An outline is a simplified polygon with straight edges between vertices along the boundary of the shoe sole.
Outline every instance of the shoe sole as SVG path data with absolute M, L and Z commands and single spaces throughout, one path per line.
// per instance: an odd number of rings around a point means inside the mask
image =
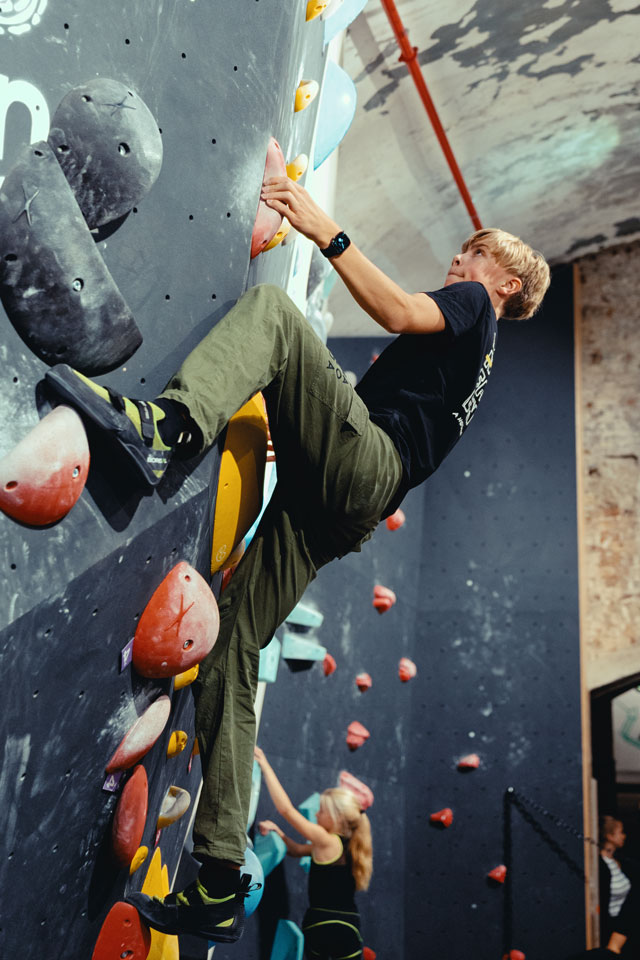
M 70 403 L 115 441 L 133 463 L 148 485 L 156 487 L 163 477 L 157 477 L 139 448 L 143 442 L 126 414 L 115 411 L 108 402 L 97 395 L 76 376 L 69 367 L 59 365 L 45 373 L 45 380 L 58 396 Z M 130 438 L 124 434 L 128 427 L 131 433 Z
M 227 928 L 228 932 L 223 929 L 217 928 L 207 930 L 203 928 L 192 928 L 188 924 L 168 921 L 163 922 L 145 910 L 145 905 L 138 902 L 135 895 L 125 898 L 126 902 L 135 907 L 143 921 L 149 926 L 162 933 L 170 935 L 184 934 L 218 943 L 232 943 L 238 940 L 242 935 L 244 927 L 244 918 L 238 921 L 233 928 Z

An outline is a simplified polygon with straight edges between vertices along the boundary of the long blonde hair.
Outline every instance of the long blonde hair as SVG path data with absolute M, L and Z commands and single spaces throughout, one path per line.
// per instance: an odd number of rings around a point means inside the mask
M 371 827 L 367 814 L 360 810 L 359 802 L 351 791 L 343 788 L 330 788 L 321 793 L 321 805 L 332 821 L 335 831 L 341 836 L 349 839 L 349 850 L 352 862 L 352 870 L 356 885 L 356 890 L 367 890 L 370 882 L 373 867 Z

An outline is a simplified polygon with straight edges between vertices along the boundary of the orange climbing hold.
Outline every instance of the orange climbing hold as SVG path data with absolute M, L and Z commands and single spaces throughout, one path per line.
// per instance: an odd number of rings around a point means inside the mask
M 184 688 L 194 682 L 198 675 L 199 671 L 199 664 L 197 664 L 188 670 L 176 675 L 174 678 L 174 690 L 176 691 Z
M 34 526 L 45 526 L 59 521 L 70 511 L 81 495 L 88 475 L 90 456 L 85 428 L 79 415 L 68 406 L 58 406 L 41 420 L 0 462 L 0 509 L 22 523 Z
M 170 677 L 182 673 L 201 661 L 212 649 L 217 638 L 219 627 L 219 613 L 215 598 L 204 578 L 186 562 L 180 561 L 169 573 L 154 592 L 143 613 L 135 633 L 132 654 L 133 666 L 142 676 L 157 678 Z
M 374 801 L 374 795 L 371 789 L 363 782 L 359 780 L 347 771 L 343 769 L 339 776 L 339 786 L 344 789 L 347 789 L 355 795 L 358 800 L 360 805 L 360 809 L 364 811 L 370 807 Z
M 302 80 L 299 84 L 296 91 L 294 105 L 294 111 L 299 112 L 307 108 L 316 97 L 320 88 L 318 82 L 314 80 Z
M 294 181 L 300 180 L 308 168 L 309 159 L 306 154 L 298 154 L 286 167 L 287 176 Z
M 329 0 L 308 0 L 306 11 L 306 20 L 307 22 L 317 17 L 322 14 L 329 4 Z
M 188 736 L 186 732 L 181 730 L 176 730 L 171 734 L 167 750 L 167 757 L 172 758 L 180 754 L 185 749 L 188 740 Z
M 439 823 L 446 828 L 450 827 L 453 821 L 453 811 L 449 808 L 445 808 L 430 815 L 430 820 L 435 823 Z
M 498 883 L 504 884 L 507 873 L 507 867 L 503 864 L 501 864 L 492 869 L 487 875 L 490 879 Z
M 396 594 L 390 589 L 381 585 L 375 585 L 373 595 L 373 605 L 380 615 L 381 614 L 389 610 L 396 602 Z
M 355 679 L 355 682 L 361 692 L 368 690 L 372 685 L 372 681 L 371 677 L 368 673 L 364 672 L 358 674 Z
M 105 768 L 107 773 L 128 769 L 138 762 L 153 746 L 161 734 L 168 720 L 172 703 L 167 695 L 162 695 L 147 708 L 130 729 L 124 737 Z
M 285 218 L 277 232 L 263 250 L 268 251 L 279 245 L 289 233 L 291 226 L 290 222 Z
M 112 826 L 112 849 L 115 859 L 123 866 L 129 866 L 140 846 L 146 821 L 148 806 L 148 783 L 147 776 L 144 766 L 138 765 L 124 786 L 116 808 Z
M 406 521 L 406 517 L 402 509 L 398 508 L 393 514 L 386 518 L 386 526 L 389 531 L 394 531 L 403 526 Z
M 260 198 L 257 213 L 252 233 L 250 255 L 252 259 L 264 250 L 280 228 L 283 220 L 282 215 L 269 206 Z M 280 146 L 275 138 L 271 137 L 267 149 L 266 161 L 263 176 L 263 182 L 272 177 L 286 176 L 286 162 Z
M 117 960 L 123 956 L 130 960 L 146 960 L 151 944 L 151 936 L 149 930 L 141 923 L 138 912 L 132 905 L 122 902 L 116 902 L 107 915 L 103 924 L 92 954 L 92 960 Z
M 323 671 L 325 676 L 331 675 L 337 669 L 337 665 L 334 657 L 330 654 L 326 652 L 323 662 Z
M 470 754 L 461 758 L 458 762 L 457 767 L 461 770 L 468 770 L 477 769 L 480 765 L 480 757 L 476 754 Z
M 417 666 L 411 659 L 404 657 L 400 659 L 398 667 L 398 676 L 402 682 L 407 682 L 417 675 Z
M 370 737 L 370 733 L 363 725 L 356 721 L 349 724 L 346 740 L 347 744 L 352 751 L 358 748 Z

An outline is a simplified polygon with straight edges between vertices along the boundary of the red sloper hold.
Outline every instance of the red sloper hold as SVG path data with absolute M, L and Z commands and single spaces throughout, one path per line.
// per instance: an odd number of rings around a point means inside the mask
M 490 879 L 498 883 L 504 884 L 507 873 L 507 869 L 505 865 L 501 864 L 492 869 L 487 875 Z
M 334 658 L 330 653 L 326 653 L 323 662 L 323 667 L 324 675 L 327 676 L 331 675 L 336 670 L 337 666 L 336 662 Z
M 140 760 L 153 746 L 163 731 L 169 717 L 171 706 L 170 698 L 166 695 L 162 695 L 147 708 L 130 729 L 122 740 L 105 769 L 107 773 L 128 769 Z
M 396 603 L 396 594 L 390 589 L 381 585 L 374 585 L 373 605 L 380 614 L 385 612 Z
M 521 951 L 517 949 L 511 949 L 508 954 L 504 954 L 503 960 L 526 960 L 526 955 Z
M 116 902 L 107 915 L 103 924 L 92 954 L 92 960 L 118 960 L 123 956 L 130 960 L 146 960 L 151 944 L 151 936 L 147 927 L 142 924 L 137 910 L 132 905 L 122 902 Z
M 368 673 L 364 672 L 358 674 L 355 679 L 355 682 L 361 692 L 363 692 L 371 688 L 372 684 L 371 676 Z
M 359 780 L 347 771 L 343 769 L 339 776 L 339 786 L 344 789 L 347 789 L 354 794 L 359 802 L 361 810 L 365 811 L 374 803 L 374 795 L 371 789 L 363 782 Z
M 430 815 L 430 820 L 435 823 L 439 823 L 444 827 L 450 827 L 453 821 L 453 811 L 449 808 L 445 808 Z
M 251 244 L 251 254 L 252 259 L 262 252 L 280 228 L 283 218 L 281 214 L 271 208 L 261 199 L 259 203 L 258 210 L 252 233 Z M 272 136 L 267 147 L 266 162 L 263 177 L 263 184 L 266 179 L 273 177 L 287 177 L 286 162 L 279 144 Z
M 417 675 L 417 666 L 411 659 L 404 657 L 400 659 L 398 667 L 398 676 L 402 682 L 407 682 Z
M 129 866 L 133 857 L 140 846 L 145 826 L 148 808 L 148 784 L 147 775 L 144 767 L 140 765 L 135 768 L 123 789 L 116 808 L 112 828 L 112 849 L 115 859 L 123 866 Z
M 365 946 L 362 952 L 363 960 L 376 960 L 377 955 L 375 951 L 370 948 Z
M 363 725 L 356 721 L 349 724 L 346 740 L 347 744 L 352 751 L 358 748 L 370 737 L 370 733 Z
M 471 754 L 465 756 L 458 761 L 457 766 L 459 770 L 468 770 L 477 769 L 480 765 L 480 757 L 476 754 Z
M 141 617 L 135 633 L 132 654 L 132 662 L 137 672 L 146 677 L 159 678 L 171 677 L 184 672 L 202 661 L 214 646 L 219 631 L 219 614 L 215 597 L 203 577 L 185 561 L 180 561 L 169 573 L 154 592 Z
M 34 526 L 43 526 L 57 522 L 69 512 L 81 495 L 88 475 L 90 456 L 85 428 L 79 415 L 69 407 L 61 405 L 45 416 L 0 462 L 0 509 L 18 521 Z
M 402 509 L 398 508 L 393 514 L 386 518 L 386 526 L 388 530 L 395 531 L 404 525 L 406 518 Z

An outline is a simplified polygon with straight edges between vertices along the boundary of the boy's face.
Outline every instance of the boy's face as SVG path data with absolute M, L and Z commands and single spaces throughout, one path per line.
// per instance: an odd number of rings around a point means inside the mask
M 492 299 L 495 291 L 513 275 L 498 264 L 495 258 L 481 242 L 476 245 L 468 247 L 466 251 L 455 254 L 445 280 L 444 286 L 463 281 L 473 281 L 480 282 L 486 289 Z

